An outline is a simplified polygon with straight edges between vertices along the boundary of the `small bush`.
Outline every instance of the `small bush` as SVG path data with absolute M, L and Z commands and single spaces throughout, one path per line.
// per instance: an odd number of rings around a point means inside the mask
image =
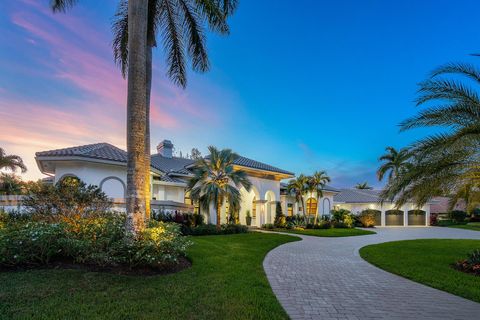
M 286 222 L 286 218 L 282 211 L 282 208 L 279 202 L 276 205 L 276 213 L 274 223 L 275 227 L 280 228 L 281 228 L 285 227 Z
M 464 222 L 467 216 L 466 212 L 459 210 L 454 210 L 450 212 L 449 213 L 449 218 L 454 221 L 457 222 Z
M 261 226 L 263 227 L 261 228 L 266 229 L 270 229 L 270 230 L 275 228 L 274 224 L 268 223 Z
M 366 227 L 366 228 L 374 226 L 376 221 L 376 212 L 377 211 L 373 210 L 365 209 L 367 210 L 363 210 L 357 217 L 358 217 L 358 221 L 360 222 L 362 227 Z
M 332 226 L 331 222 L 326 220 L 323 220 L 317 225 L 319 229 L 330 229 Z
M 472 273 L 478 275 L 480 275 L 480 249 L 477 249 L 468 255 L 467 259 L 459 261 L 456 263 L 455 267 L 460 270 L 466 272 Z
M 210 235 L 234 234 L 241 233 L 248 233 L 248 227 L 240 224 L 223 224 L 220 230 L 216 229 L 216 225 L 210 224 L 203 224 L 205 225 L 200 225 L 196 227 L 191 228 L 189 235 L 195 236 Z

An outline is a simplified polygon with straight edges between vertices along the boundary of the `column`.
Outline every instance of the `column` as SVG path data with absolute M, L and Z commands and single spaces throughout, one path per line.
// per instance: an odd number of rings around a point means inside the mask
M 382 206 L 380 210 L 381 212 L 381 226 L 384 227 L 386 226 L 386 213 L 383 207 Z
M 408 210 L 409 210 L 407 205 L 404 205 L 403 209 L 404 213 L 404 226 L 408 226 Z

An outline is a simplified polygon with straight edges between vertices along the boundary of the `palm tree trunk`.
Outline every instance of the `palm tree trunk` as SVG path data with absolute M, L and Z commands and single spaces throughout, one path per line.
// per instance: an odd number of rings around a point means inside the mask
M 148 43 L 146 53 L 146 123 L 145 146 L 145 156 L 146 154 L 145 163 L 146 178 L 145 181 L 145 203 L 146 219 L 149 220 L 151 213 L 151 196 L 150 169 L 150 160 L 151 162 L 150 154 L 151 150 L 150 131 L 150 107 L 152 80 L 152 55 L 153 47 Z
M 128 62 L 128 84 L 127 107 L 127 150 L 128 154 L 127 163 L 127 184 L 126 207 L 128 217 L 126 227 L 128 232 L 135 233 L 144 228 L 145 218 L 145 183 L 147 176 L 145 172 L 145 144 L 146 106 L 147 102 L 146 91 L 146 64 L 147 32 L 148 0 L 128 0 Z
M 314 225 L 316 225 L 318 221 L 319 205 L 319 201 L 320 199 L 318 195 L 318 191 L 317 193 L 317 200 L 316 213 L 314 223 Z
M 221 228 L 221 221 L 220 223 L 221 215 L 221 206 L 222 208 L 220 201 L 217 201 L 216 208 L 216 226 L 217 230 L 220 230 Z

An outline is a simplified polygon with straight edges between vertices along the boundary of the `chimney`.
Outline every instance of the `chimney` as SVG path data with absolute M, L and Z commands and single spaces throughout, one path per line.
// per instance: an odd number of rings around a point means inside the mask
M 170 140 L 166 140 L 167 139 L 164 140 L 158 144 L 157 149 L 158 154 L 168 158 L 172 158 L 173 154 L 173 144 Z

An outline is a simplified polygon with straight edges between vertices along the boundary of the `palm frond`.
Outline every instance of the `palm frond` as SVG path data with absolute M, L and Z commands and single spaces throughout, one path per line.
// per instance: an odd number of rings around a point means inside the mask
M 50 5 L 54 13 L 55 12 L 64 12 L 68 9 L 74 6 L 77 2 L 77 0 L 51 0 Z

